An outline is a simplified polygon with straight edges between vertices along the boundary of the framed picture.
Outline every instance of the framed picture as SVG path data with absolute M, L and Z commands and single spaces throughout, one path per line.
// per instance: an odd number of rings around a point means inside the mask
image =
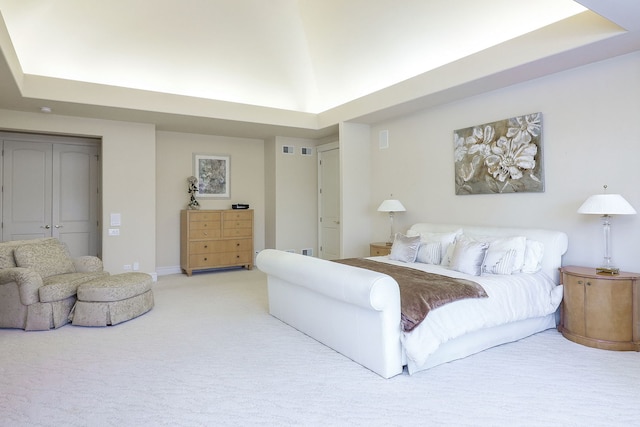
M 198 180 L 196 196 L 200 198 L 230 198 L 230 156 L 203 154 L 194 154 L 194 175 Z
M 539 112 L 475 126 L 454 131 L 455 175 L 455 189 L 457 195 L 478 194 L 494 194 L 544 191 L 544 176 L 542 150 L 542 114 Z

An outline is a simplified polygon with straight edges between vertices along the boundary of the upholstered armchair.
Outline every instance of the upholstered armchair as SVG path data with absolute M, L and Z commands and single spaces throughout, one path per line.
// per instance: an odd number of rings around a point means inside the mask
M 86 256 L 74 259 L 70 256 L 66 246 L 54 238 L 1 242 L 0 247 L 0 328 L 18 328 L 26 330 L 46 330 L 59 327 L 68 323 L 68 316 L 76 300 L 77 289 L 80 284 L 98 277 L 108 275 L 103 269 L 102 261 L 98 257 Z

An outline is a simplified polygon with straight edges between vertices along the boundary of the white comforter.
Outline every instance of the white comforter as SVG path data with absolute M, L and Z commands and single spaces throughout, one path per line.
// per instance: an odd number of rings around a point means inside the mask
M 402 266 L 414 268 L 432 273 L 471 280 L 482 285 L 489 298 L 469 299 L 450 303 L 431 311 L 423 322 L 411 332 L 403 333 L 401 337 L 407 358 L 417 366 L 423 365 L 428 357 L 443 343 L 470 332 L 485 328 L 534 317 L 542 317 L 555 312 L 562 299 L 562 286 L 557 286 L 545 273 L 527 274 L 470 276 L 441 266 L 421 263 L 406 263 L 390 260 L 386 257 L 373 257 L 374 260 Z

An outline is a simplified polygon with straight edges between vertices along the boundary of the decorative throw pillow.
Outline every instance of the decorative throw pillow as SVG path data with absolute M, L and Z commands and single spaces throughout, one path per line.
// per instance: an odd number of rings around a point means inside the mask
M 424 263 L 429 264 L 434 264 L 438 265 L 441 261 L 441 242 L 432 242 L 430 243 L 420 243 L 416 259 L 416 262 Z
M 476 241 L 485 242 L 489 243 L 488 254 L 495 252 L 499 252 L 494 256 L 499 256 L 503 253 L 509 250 L 515 250 L 515 259 L 512 268 L 512 273 L 520 272 L 524 263 L 524 258 L 526 239 L 524 236 L 501 237 L 489 236 L 475 236 L 471 238 Z
M 0 269 L 16 267 L 14 256 L 14 247 L 7 245 L 0 245 Z
M 449 267 L 454 270 L 467 274 L 478 276 L 481 275 L 481 269 L 489 244 L 485 242 L 476 242 L 465 239 L 461 239 L 455 242 Z
M 420 236 L 409 237 L 400 233 L 396 233 L 389 257 L 389 259 L 405 262 L 415 262 L 420 244 Z
M 445 266 L 449 264 L 444 264 L 445 257 L 447 253 L 447 251 L 460 235 L 461 237 L 463 230 L 459 229 L 451 232 L 425 232 L 419 233 L 413 230 L 408 231 L 407 235 L 412 236 L 420 236 L 422 243 L 429 243 L 436 242 L 440 243 L 441 254 L 440 255 L 440 263 Z
M 14 252 L 17 267 L 31 268 L 36 271 L 43 279 L 55 275 L 76 272 L 73 262 L 68 252 L 66 247 L 61 244 L 27 244 L 16 248 Z
M 508 275 L 512 274 L 514 262 L 516 258 L 516 253 L 514 250 L 498 251 L 491 251 L 489 247 L 482 265 L 482 274 L 493 274 Z
M 544 252 L 544 247 L 543 243 L 536 241 L 527 239 L 526 242 L 524 261 L 522 269 L 522 273 L 526 273 L 530 274 L 534 273 L 538 271 L 542 268 L 542 260 Z

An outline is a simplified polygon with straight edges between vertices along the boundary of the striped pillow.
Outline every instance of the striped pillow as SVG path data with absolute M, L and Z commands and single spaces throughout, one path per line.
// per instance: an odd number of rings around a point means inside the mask
M 493 274 L 508 275 L 512 274 L 513 269 L 517 254 L 515 250 L 511 249 L 510 250 L 500 251 L 488 251 L 482 265 L 482 274 Z
M 431 242 L 427 243 L 421 243 L 419 247 L 416 259 L 416 262 L 439 265 L 441 261 L 441 246 L 442 246 L 440 242 Z

